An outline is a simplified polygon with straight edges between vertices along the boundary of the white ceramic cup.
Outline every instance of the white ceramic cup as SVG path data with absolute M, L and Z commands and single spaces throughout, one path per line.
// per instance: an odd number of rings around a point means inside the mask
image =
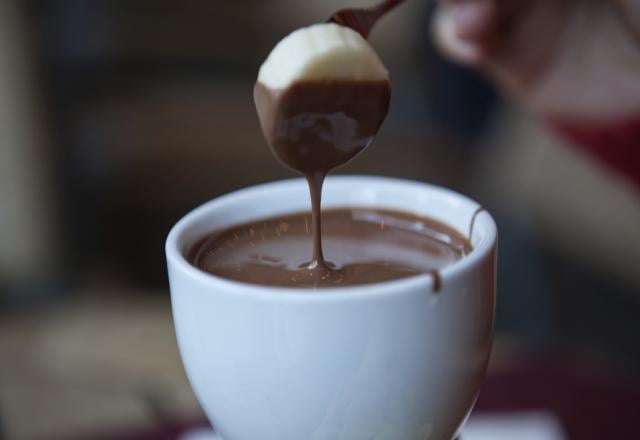
M 225 440 L 416 440 L 453 438 L 471 410 L 487 367 L 492 340 L 495 294 L 496 226 L 489 213 L 478 214 L 471 239 L 474 249 L 467 257 L 441 270 L 441 290 L 435 294 L 431 277 L 427 275 L 368 285 L 320 289 L 277 288 L 235 282 L 202 272 L 185 260 L 185 253 L 206 233 L 235 224 L 310 209 L 307 184 L 302 178 L 247 188 L 210 201 L 185 216 L 171 229 L 166 246 L 173 312 L 178 342 L 187 374 L 196 395 L 219 436 Z M 323 207 L 369 207 L 399 210 L 432 217 L 466 234 L 478 205 L 466 197 L 446 189 L 422 183 L 379 177 L 328 177 L 323 191 Z

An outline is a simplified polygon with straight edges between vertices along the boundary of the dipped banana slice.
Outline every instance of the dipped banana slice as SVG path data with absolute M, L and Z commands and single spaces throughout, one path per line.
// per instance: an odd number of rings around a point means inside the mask
M 376 52 L 361 35 L 349 28 L 332 23 L 322 23 L 299 29 L 288 35 L 276 45 L 260 68 L 254 91 L 254 97 L 263 133 L 276 156 L 289 167 L 304 174 L 317 173 L 325 174 L 331 169 L 348 161 L 370 144 L 385 118 L 389 107 L 390 93 L 389 74 Z

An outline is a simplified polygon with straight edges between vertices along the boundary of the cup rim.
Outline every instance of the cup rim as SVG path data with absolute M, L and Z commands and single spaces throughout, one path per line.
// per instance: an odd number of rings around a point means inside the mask
M 211 286 L 211 291 L 233 289 L 234 294 L 256 296 L 264 299 L 271 298 L 285 299 L 295 301 L 313 301 L 350 300 L 417 288 L 433 290 L 434 280 L 432 276 L 426 273 L 389 281 L 351 286 L 312 288 L 306 287 L 302 288 L 281 286 L 266 286 L 227 279 L 204 271 L 192 265 L 185 257 L 179 246 L 180 239 L 193 224 L 213 210 L 258 192 L 277 190 L 304 180 L 303 178 L 292 178 L 259 184 L 233 191 L 212 199 L 195 208 L 182 217 L 170 230 L 165 243 L 165 251 L 168 265 L 185 276 Z M 439 270 L 441 284 L 446 285 L 447 279 L 459 276 L 476 267 L 489 257 L 497 241 L 497 229 L 494 219 L 485 209 L 478 216 L 478 223 L 486 223 L 486 235 L 470 253 L 458 261 Z M 470 204 L 477 209 L 482 206 L 470 198 L 450 189 L 428 183 L 405 179 L 377 176 L 355 175 L 328 176 L 325 182 L 335 185 L 350 185 L 367 183 L 417 186 L 445 197 L 452 197 L 463 203 Z

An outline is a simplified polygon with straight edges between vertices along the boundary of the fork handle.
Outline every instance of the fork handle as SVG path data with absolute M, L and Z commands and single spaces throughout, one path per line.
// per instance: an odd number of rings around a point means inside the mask
M 385 0 L 374 8 L 374 12 L 375 16 L 376 19 L 387 13 L 389 11 L 397 6 L 405 0 Z

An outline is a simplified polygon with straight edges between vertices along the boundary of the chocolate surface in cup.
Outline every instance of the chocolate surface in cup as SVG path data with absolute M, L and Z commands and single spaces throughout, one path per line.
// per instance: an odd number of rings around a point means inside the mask
M 263 133 L 276 157 L 288 167 L 304 175 L 309 183 L 312 209 L 311 228 L 313 232 L 313 249 L 310 253 L 311 259 L 307 258 L 310 268 L 319 268 L 323 273 L 331 269 L 324 261 L 321 233 L 321 216 L 320 209 L 322 185 L 325 177 L 330 170 L 347 162 L 359 153 L 372 142 L 387 113 L 390 99 L 389 81 L 326 80 L 322 81 L 298 81 L 284 89 L 272 89 L 257 81 L 254 89 L 254 97 Z
M 471 251 L 471 245 L 465 237 L 452 228 L 435 220 L 402 212 L 362 208 L 343 208 L 323 210 L 323 243 L 327 267 L 309 267 L 312 244 L 312 216 L 308 213 L 300 213 L 260 220 L 211 233 L 196 243 L 186 257 L 198 268 L 221 277 L 253 284 L 294 287 L 334 287 L 358 285 L 393 280 L 426 273 L 433 274 L 435 291 L 439 288 L 439 270 L 461 259 Z

